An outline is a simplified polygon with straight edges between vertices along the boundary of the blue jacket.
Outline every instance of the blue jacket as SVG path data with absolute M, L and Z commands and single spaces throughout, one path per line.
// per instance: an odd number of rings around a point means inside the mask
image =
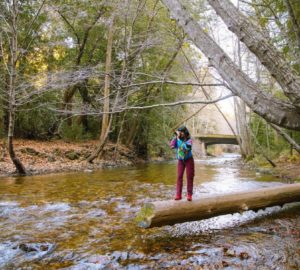
M 175 137 L 171 140 L 170 145 L 170 147 L 174 149 L 176 149 L 176 156 L 178 160 L 186 160 L 192 157 L 192 139 L 187 139 L 189 140 L 184 141 Z

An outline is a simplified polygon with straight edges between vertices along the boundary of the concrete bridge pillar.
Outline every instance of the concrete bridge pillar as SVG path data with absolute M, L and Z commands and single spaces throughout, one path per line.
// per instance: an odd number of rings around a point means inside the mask
M 205 143 L 205 142 L 200 140 L 200 156 L 202 157 L 206 157 L 207 155 L 207 147 Z

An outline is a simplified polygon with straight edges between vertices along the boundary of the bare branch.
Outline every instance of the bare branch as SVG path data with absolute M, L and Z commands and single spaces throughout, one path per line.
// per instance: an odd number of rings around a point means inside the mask
M 76 37 L 77 41 L 78 46 L 80 43 L 80 38 L 75 28 L 74 27 L 69 21 L 63 13 L 57 9 L 54 8 L 55 11 L 60 15 L 63 20 L 72 31 Z
M 1 56 L 3 60 L 4 61 L 2 61 L 6 71 L 7 71 L 8 75 L 9 73 L 9 69 L 6 61 L 5 60 L 5 54 L 3 46 L 3 42 L 1 38 L 0 40 L 0 44 Z
M 179 82 L 167 80 L 158 80 L 156 81 L 152 81 L 137 83 L 126 85 L 122 85 L 119 87 L 124 88 L 129 88 L 137 86 L 142 86 L 152 84 L 164 84 L 164 83 L 176 85 L 180 85 L 185 86 L 183 85 L 192 86 L 225 86 L 225 84 L 212 84 L 206 83 L 188 82 Z
M 98 12 L 93 21 L 91 24 L 92 25 L 89 25 L 84 34 L 82 44 L 78 44 L 79 48 L 79 53 L 77 57 L 77 61 L 76 61 L 78 65 L 80 64 L 82 56 L 83 56 L 84 50 L 91 30 L 96 24 L 102 15 L 103 15 L 104 11 L 100 12 Z
M 159 107 L 166 107 L 182 105 L 187 104 L 212 104 L 229 98 L 234 96 L 236 95 L 230 94 L 213 100 L 187 100 L 170 103 L 166 103 L 156 104 L 145 106 L 134 106 L 125 108 L 124 110 L 134 110 L 149 109 Z
M 30 33 L 32 27 L 34 23 L 37 19 L 42 9 L 46 2 L 46 0 L 43 0 L 43 1 L 36 14 L 33 18 L 31 22 L 28 27 L 28 29 L 23 40 L 22 39 L 21 46 L 19 47 L 23 48 L 24 47 L 24 43 L 25 41 L 28 37 Z M 26 47 L 28 48 L 30 44 L 33 41 L 30 41 L 28 45 Z
M 139 110 L 150 109 L 160 107 L 170 107 L 182 105 L 187 104 L 206 104 L 206 105 L 215 103 L 235 96 L 236 95 L 231 94 L 212 100 L 186 100 L 170 103 L 164 103 L 156 104 L 145 106 L 128 106 L 123 108 L 121 107 L 118 109 L 113 107 L 112 111 L 106 111 L 108 112 L 102 111 L 90 111 L 86 110 L 85 112 L 79 111 L 62 110 L 58 110 L 55 108 L 49 108 L 49 109 L 58 113 L 66 114 L 70 115 L 71 114 L 76 116 L 85 115 L 92 115 L 96 116 L 106 114 L 114 114 L 129 110 Z M 115 102 L 114 101 L 114 105 L 116 108 L 117 103 Z

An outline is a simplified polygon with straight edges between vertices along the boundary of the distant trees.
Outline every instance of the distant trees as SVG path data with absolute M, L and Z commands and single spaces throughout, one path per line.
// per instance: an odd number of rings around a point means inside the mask
M 20 1 L 16 0 L 1 2 L 0 15 L 1 50 L 0 61 L 1 77 L 0 86 L 1 100 L 0 115 L 2 134 L 8 136 L 9 152 L 18 172 L 22 174 L 26 173 L 24 166 L 14 153 L 13 137 L 48 139 L 54 137 L 73 140 L 80 139 L 108 138 L 113 141 L 134 146 L 137 152 L 146 156 L 150 148 L 153 155 L 165 147 L 165 142 L 156 138 L 169 136 L 169 129 L 176 121 L 174 112 L 178 110 L 184 114 L 185 108 L 172 109 L 161 107 L 138 112 L 132 109 L 136 106 L 151 106 L 158 103 L 162 104 L 175 102 L 190 92 L 193 86 L 188 84 L 177 84 L 178 81 L 188 82 L 190 72 L 182 73 L 182 61 L 181 49 L 184 43 L 186 51 L 190 48 L 185 42 L 185 34 L 172 22 L 158 0 L 130 0 L 117 3 L 113 1 L 99 1 L 92 7 L 89 1 L 77 0 L 67 4 L 63 0 L 50 1 Z M 115 13 L 113 38 L 110 38 L 109 21 Z M 156 83 L 141 84 L 154 79 Z M 169 75 L 168 80 L 175 83 L 163 83 Z M 110 73 L 105 66 L 110 66 Z

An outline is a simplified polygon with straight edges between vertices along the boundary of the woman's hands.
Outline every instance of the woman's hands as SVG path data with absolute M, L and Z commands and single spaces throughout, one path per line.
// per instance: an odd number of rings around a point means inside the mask
M 174 137 L 175 135 L 177 139 L 184 138 L 184 132 L 176 130 L 174 132 Z

